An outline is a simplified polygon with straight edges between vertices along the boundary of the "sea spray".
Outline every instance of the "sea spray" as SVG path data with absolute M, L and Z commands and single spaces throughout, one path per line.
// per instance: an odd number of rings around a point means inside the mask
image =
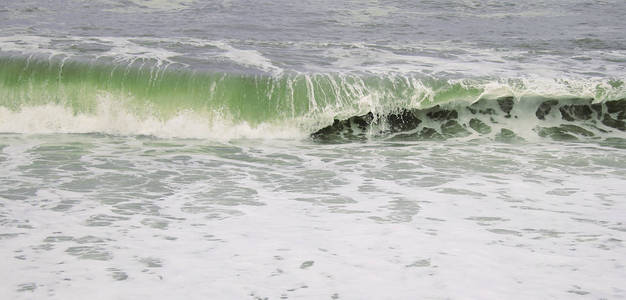
M 414 130 L 390 121 L 407 112 L 423 121 L 432 120 L 427 114 L 442 107 L 453 107 L 461 122 L 446 119 L 444 124 L 426 126 L 427 136 L 457 137 L 468 134 L 445 134 L 451 131 L 485 134 L 479 130 L 470 130 L 473 118 L 466 119 L 467 112 L 478 106 L 489 106 L 495 115 L 479 121 L 483 124 L 495 123 L 501 113 L 507 118 L 507 129 L 516 132 L 523 128 L 535 128 L 536 118 L 526 118 L 533 115 L 541 104 L 549 100 L 557 101 L 560 107 L 571 100 L 584 99 L 587 105 L 616 101 L 626 98 L 626 91 L 622 81 L 613 79 L 595 80 L 484 79 L 455 80 L 404 74 L 385 75 L 342 73 L 321 74 L 283 73 L 272 75 L 215 73 L 151 64 L 121 63 L 12 56 L 0 58 L 0 106 L 3 117 L 0 121 L 0 129 L 4 132 L 37 133 L 72 132 L 97 132 L 126 135 L 149 134 L 157 136 L 206 138 L 219 136 L 223 139 L 242 137 L 263 138 L 275 137 L 296 138 L 312 134 L 316 137 L 337 125 L 340 120 L 353 121 L 360 116 L 370 114 L 365 137 L 385 137 L 395 127 Z M 591 125 L 622 130 L 620 109 L 612 114 L 596 114 Z M 503 99 L 515 104 L 516 114 L 514 118 L 502 107 Z M 378 127 L 370 129 L 372 123 Z

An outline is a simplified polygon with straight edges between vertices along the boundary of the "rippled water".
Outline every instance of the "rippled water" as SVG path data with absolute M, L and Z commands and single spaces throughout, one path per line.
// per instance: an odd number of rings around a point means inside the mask
M 626 154 L 623 140 L 609 140 L 600 144 L 582 143 L 511 144 L 487 142 L 377 142 L 325 145 L 302 141 L 236 141 L 220 144 L 209 141 L 92 135 L 53 135 L 31 136 L 8 134 L 0 136 L 0 215 L 4 295 L 8 298 L 37 298 L 78 299 L 86 297 L 107 299 L 143 297 L 204 299 L 209 298 L 416 298 L 570 298 L 581 294 L 591 298 L 618 298 L 626 296 L 623 285 L 626 230 L 625 211 Z
M 395 0 L 391 1 L 316 0 L 296 3 L 284 0 L 261 3 L 249 0 L 199 1 L 130 0 L 126 1 L 108 0 L 87 1 L 77 0 L 26 0 L 0 3 L 0 38 L 15 43 L 0 43 L 2 52 L 38 53 L 87 57 L 113 57 L 131 60 L 148 58 L 186 64 L 198 69 L 237 71 L 264 71 L 291 70 L 320 72 L 353 71 L 390 72 L 414 72 L 454 77 L 483 76 L 515 76 L 537 74 L 546 77 L 564 76 L 623 77 L 626 58 L 626 23 L 623 18 L 626 3 L 621 0 L 590 1 L 570 0 L 546 1 L 470 1 L 466 0 L 418 1 Z
M 490 1 L 486 0 L 275 1 L 113 0 L 0 1 L 0 299 L 626 299 L 626 39 L 625 2 L 621 0 Z

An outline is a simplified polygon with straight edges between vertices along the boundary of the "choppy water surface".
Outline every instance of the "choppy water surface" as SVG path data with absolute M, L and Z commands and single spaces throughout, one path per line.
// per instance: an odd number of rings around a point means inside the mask
M 98 0 L 0 1 L 0 299 L 615 299 L 626 298 L 626 40 L 625 2 L 621 0 L 478 1 L 291 1 Z
M 623 285 L 626 230 L 624 221 L 626 166 L 624 139 L 594 144 L 563 143 L 517 144 L 475 142 L 373 142 L 335 145 L 288 141 L 243 141 L 220 144 L 198 140 L 131 138 L 90 135 L 60 135 L 26 136 L 9 134 L 1 136 L 0 212 L 4 297 L 75 299 L 86 297 L 109 298 L 157 297 L 214 298 L 409 298 L 418 297 L 521 298 L 618 298 L 626 296 Z

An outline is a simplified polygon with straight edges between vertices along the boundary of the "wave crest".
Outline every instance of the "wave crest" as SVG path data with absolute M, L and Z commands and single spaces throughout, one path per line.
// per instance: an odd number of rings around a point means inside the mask
M 377 137 L 415 139 L 415 130 L 419 131 L 418 138 L 437 138 L 460 137 L 478 134 L 492 137 L 506 129 L 521 136 L 529 136 L 524 132 L 536 132 L 535 136 L 556 136 L 551 132 L 561 132 L 563 137 L 572 133 L 572 127 L 553 124 L 546 128 L 556 127 L 561 129 L 534 130 L 536 126 L 545 127 L 551 119 L 560 122 L 583 122 L 588 130 L 593 126 L 606 131 L 623 131 L 623 109 L 615 111 L 614 106 L 622 107 L 626 94 L 626 87 L 620 79 L 548 79 L 532 78 L 455 80 L 394 74 L 383 75 L 346 73 L 318 74 L 284 73 L 275 75 L 214 73 L 145 65 L 16 57 L 0 57 L 0 131 L 30 133 L 75 132 L 99 132 L 115 134 L 147 134 L 166 137 L 228 138 L 298 138 L 310 135 L 317 139 Z M 360 134 L 351 134 L 349 130 L 361 129 Z M 580 115 L 588 116 L 590 111 L 594 116 L 581 120 Z

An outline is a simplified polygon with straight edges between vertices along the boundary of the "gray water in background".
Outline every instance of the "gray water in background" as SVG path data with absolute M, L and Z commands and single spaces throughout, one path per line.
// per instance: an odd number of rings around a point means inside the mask
M 251 139 L 222 141 L 93 134 L 1 134 L 0 141 L 0 299 L 276 299 L 280 298 L 329 299 L 467 299 L 620 299 L 626 297 L 626 247 L 626 152 L 623 138 L 569 142 L 541 141 L 509 143 L 470 139 L 411 142 L 390 142 L 373 139 L 362 143 L 320 144 L 309 140 Z M 128 1 L 3 1 L 0 5 L 0 54 L 130 62 L 146 60 L 154 65 L 239 73 L 315 72 L 416 73 L 451 79 L 480 77 L 513 78 L 532 76 L 554 79 L 624 78 L 626 61 L 625 1 L 350 1 L 276 1 L 262 4 L 250 1 Z
M 28 1 L 4 2 L 0 7 L 4 32 L 90 36 L 173 37 L 181 36 L 214 40 L 230 39 L 271 41 L 340 42 L 390 43 L 399 44 L 448 40 L 476 44 L 480 46 L 513 49 L 529 49 L 569 52 L 572 48 L 591 49 L 623 50 L 626 45 L 626 38 L 623 33 L 626 28 L 622 13 L 626 8 L 626 3 L 619 1 L 469 1 L 462 0 L 440 1 L 273 1 L 266 3 L 255 1 L 74 1 L 70 0 L 42 1 Z
M 173 61 L 185 63 L 196 69 L 254 72 L 256 68 L 246 68 L 244 64 L 225 64 L 223 60 L 208 58 L 215 49 L 208 45 L 196 47 L 176 42 L 182 39 L 197 39 L 203 41 L 226 41 L 234 48 L 257 51 L 284 70 L 335 72 L 355 70 L 369 70 L 368 66 L 381 62 L 380 52 L 386 51 L 399 57 L 383 62 L 385 71 L 436 73 L 440 76 L 462 77 L 507 75 L 514 76 L 536 73 L 539 67 L 560 71 L 559 76 L 568 77 L 575 73 L 582 76 L 623 77 L 626 60 L 626 22 L 623 17 L 626 6 L 624 1 L 353 1 L 272 1 L 266 4 L 255 1 L 163 1 L 159 0 L 99 1 L 8 1 L 0 5 L 0 36 L 39 36 L 53 38 L 51 44 L 35 45 L 34 49 L 57 48 L 62 53 L 73 53 L 93 57 L 107 51 L 111 45 L 99 43 L 97 37 L 123 37 L 131 40 L 152 39 L 141 45 L 175 51 Z M 406 56 L 425 60 L 423 64 L 411 63 L 414 67 L 394 69 L 393 65 Z M 351 59 L 347 64 L 332 65 L 336 60 Z M 492 64 L 496 64 L 486 73 L 479 70 Z M 80 43 L 74 42 L 78 38 L 88 39 Z M 472 68 L 458 68 L 469 63 Z M 134 52 L 134 56 L 142 56 L 142 52 Z M 498 74 L 503 69 L 510 72 Z

